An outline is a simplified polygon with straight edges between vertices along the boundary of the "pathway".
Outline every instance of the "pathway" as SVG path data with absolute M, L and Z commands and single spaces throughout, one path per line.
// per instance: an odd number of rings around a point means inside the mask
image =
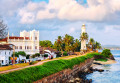
M 53 61 L 53 60 L 59 60 L 59 58 L 58 59 L 57 58 L 56 59 L 52 59 L 52 60 L 41 61 L 33 65 L 29 65 L 29 66 L 21 67 L 21 68 L 15 68 L 15 69 L 6 70 L 6 71 L 0 71 L 0 74 L 9 73 L 9 72 L 17 71 L 17 70 L 20 70 L 25 68 L 34 67 L 34 66 L 42 65 L 44 63 L 49 61 Z M 83 55 L 78 55 L 76 56 L 76 55 L 71 57 L 64 57 L 60 59 L 70 59 L 70 58 L 75 58 L 75 57 L 83 56 Z M 84 54 L 85 55 L 85 54 Z

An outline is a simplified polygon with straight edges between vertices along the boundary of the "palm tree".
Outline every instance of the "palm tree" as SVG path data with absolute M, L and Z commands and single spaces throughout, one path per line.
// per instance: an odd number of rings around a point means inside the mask
M 92 51 L 95 44 L 95 42 L 93 38 L 90 38 L 89 43 L 89 45 L 93 46 L 92 47 Z
M 83 40 L 88 40 L 88 34 L 86 33 L 82 33 L 80 37 L 81 42 Z
M 101 44 L 100 43 L 96 41 L 95 46 L 96 49 L 101 49 Z
M 57 42 L 59 49 L 60 52 L 62 49 L 62 37 L 60 36 L 58 36 Z

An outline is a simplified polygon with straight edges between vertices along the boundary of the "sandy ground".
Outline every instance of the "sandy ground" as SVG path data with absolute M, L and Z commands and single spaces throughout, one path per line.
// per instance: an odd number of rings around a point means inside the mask
M 101 61 L 93 61 L 95 62 L 103 64 L 113 64 L 117 62 L 114 60 L 107 59 L 109 60 L 105 62 Z
M 94 61 L 96 60 L 92 61 L 95 63 L 99 63 L 104 65 L 105 64 L 115 64 L 117 62 L 114 60 L 107 59 L 109 60 L 105 62 L 101 61 Z M 92 64 L 91 67 L 98 66 L 96 64 Z

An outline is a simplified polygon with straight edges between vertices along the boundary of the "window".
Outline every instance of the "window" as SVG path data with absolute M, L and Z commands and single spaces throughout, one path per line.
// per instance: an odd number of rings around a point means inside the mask
M 30 48 L 31 49 L 32 49 L 31 45 Z
M 29 49 L 29 46 L 27 46 L 27 49 Z
M 20 49 L 22 49 L 22 46 L 20 46 Z
M 35 49 L 37 49 L 37 46 L 35 46 Z
M 37 37 L 35 37 L 35 40 L 37 40 Z
M 18 46 L 15 46 L 15 49 L 18 49 Z
M 3 59 L 2 61 L 2 65 L 4 63 Z

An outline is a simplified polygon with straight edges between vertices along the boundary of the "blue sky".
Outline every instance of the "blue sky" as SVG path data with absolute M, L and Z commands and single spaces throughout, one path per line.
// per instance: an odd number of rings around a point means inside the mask
M 74 36 L 74 38 L 78 38 L 79 39 L 81 31 L 81 27 L 83 23 L 86 24 L 87 31 L 89 35 L 89 39 L 91 37 L 95 39 L 95 40 L 99 42 L 103 45 L 120 45 L 120 38 L 119 40 L 120 34 L 119 35 L 120 29 L 120 0 L 108 0 L 110 1 L 102 0 L 14 0 L 14 3 L 13 0 L 0 0 L 0 15 L 1 17 L 7 25 L 11 36 L 12 34 L 12 33 L 17 36 L 19 36 L 19 32 L 23 30 L 27 30 L 27 31 L 35 29 L 40 31 L 40 40 L 51 40 L 54 44 L 55 38 L 56 40 L 59 35 L 63 36 L 66 34 L 68 34 Z

